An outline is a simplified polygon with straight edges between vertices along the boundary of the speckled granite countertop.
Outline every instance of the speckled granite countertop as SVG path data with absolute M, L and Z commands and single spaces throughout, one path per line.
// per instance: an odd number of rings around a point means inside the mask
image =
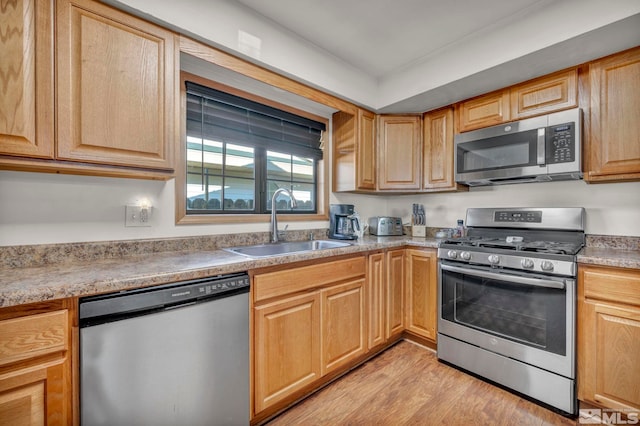
M 124 290 L 243 271 L 275 265 L 404 246 L 435 248 L 439 245 L 436 238 L 389 237 L 378 237 L 368 236 L 348 247 L 257 259 L 250 258 L 220 250 L 224 247 L 265 243 L 269 236 L 265 234 L 244 234 L 147 240 L 29 246 L 0 247 L 0 308 L 70 297 L 78 297 Z M 586 247 L 577 255 L 578 263 L 585 264 L 640 269 L 640 237 L 617 237 L 588 235 Z M 308 238 L 309 231 L 300 231 L 297 240 Z M 325 230 L 314 230 L 314 236 L 319 239 L 323 237 Z
M 368 236 L 348 247 L 257 259 L 250 258 L 218 249 L 157 252 L 148 254 L 136 253 L 120 257 L 100 258 L 73 256 L 71 261 L 21 267 L 9 266 L 0 266 L 0 308 L 69 297 L 77 297 L 124 290 L 236 272 L 244 271 L 268 266 L 348 254 L 362 253 L 372 250 L 385 249 L 407 245 L 436 248 L 438 241 L 432 238 L 390 237 L 372 237 Z

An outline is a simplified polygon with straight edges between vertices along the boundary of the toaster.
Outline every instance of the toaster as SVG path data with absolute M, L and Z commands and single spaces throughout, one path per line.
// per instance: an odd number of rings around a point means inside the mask
M 394 217 L 378 216 L 369 218 L 368 222 L 369 228 L 369 232 L 371 235 L 382 236 L 399 236 L 403 235 L 403 230 L 402 221 L 400 217 Z

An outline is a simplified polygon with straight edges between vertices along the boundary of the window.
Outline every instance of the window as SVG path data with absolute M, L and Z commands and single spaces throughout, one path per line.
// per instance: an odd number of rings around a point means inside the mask
M 247 99 L 186 81 L 187 106 L 186 111 L 186 214 L 263 214 L 271 211 L 271 197 L 278 188 L 286 188 L 292 192 L 297 202 L 297 208 L 292 210 L 290 200 L 286 197 L 277 199 L 277 211 L 287 210 L 292 214 L 316 213 L 318 208 L 318 164 L 322 158 L 321 139 L 326 127 L 323 123 Z

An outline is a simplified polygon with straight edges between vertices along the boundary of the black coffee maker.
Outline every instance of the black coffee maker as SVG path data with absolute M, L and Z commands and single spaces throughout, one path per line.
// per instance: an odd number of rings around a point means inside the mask
M 348 240 L 356 240 L 358 237 L 358 233 L 360 230 L 360 224 L 358 219 L 355 215 L 354 205 L 346 204 L 330 204 L 330 219 L 329 238 L 333 239 Z

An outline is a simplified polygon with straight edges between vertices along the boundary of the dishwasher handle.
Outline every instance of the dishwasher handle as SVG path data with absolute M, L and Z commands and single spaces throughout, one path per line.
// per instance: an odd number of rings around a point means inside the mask
M 84 327 L 141 315 L 147 313 L 222 298 L 249 291 L 250 280 L 247 273 L 219 276 L 181 282 L 96 296 L 81 298 L 79 302 L 79 310 L 80 328 Z

